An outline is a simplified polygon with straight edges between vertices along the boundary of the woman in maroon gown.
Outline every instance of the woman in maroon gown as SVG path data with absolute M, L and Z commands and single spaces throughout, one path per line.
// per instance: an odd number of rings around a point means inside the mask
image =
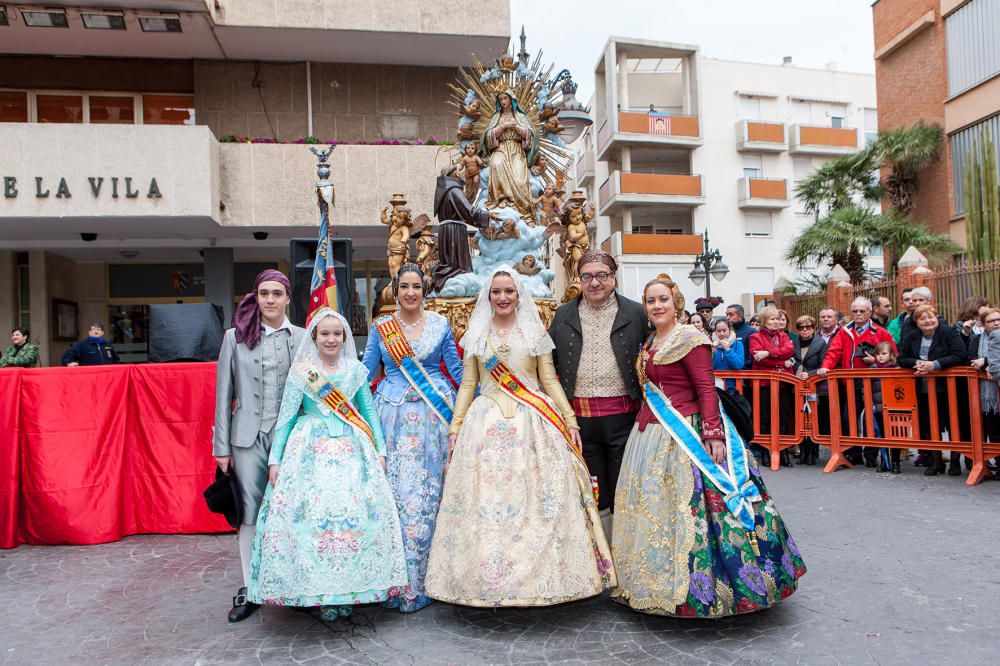
M 791 595 L 806 569 L 800 554 L 769 496 L 757 469 L 735 432 L 728 438 L 714 386 L 710 341 L 694 327 L 678 323 L 678 313 L 683 313 L 684 299 L 674 282 L 661 278 L 648 283 L 644 291 L 644 310 L 657 330 L 646 343 L 637 363 L 640 380 L 646 387 L 646 398 L 627 444 L 616 494 L 616 515 L 612 548 L 620 580 L 612 598 L 637 610 L 653 614 L 677 616 L 718 617 L 759 610 Z M 690 434 L 688 440 L 704 448 L 689 454 L 677 437 L 678 428 L 668 431 L 650 405 L 657 395 L 666 397 Z M 745 460 L 746 482 L 740 495 L 749 498 L 740 510 L 714 480 L 711 473 L 723 470 L 740 480 L 736 462 Z

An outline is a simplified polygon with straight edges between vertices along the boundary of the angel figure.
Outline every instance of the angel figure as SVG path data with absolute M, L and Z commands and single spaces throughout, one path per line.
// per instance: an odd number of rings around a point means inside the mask
M 587 222 L 593 218 L 593 207 L 587 208 L 581 204 L 574 202 L 563 209 L 562 218 L 564 229 L 561 234 L 563 242 L 557 252 L 563 260 L 567 289 L 562 302 L 567 302 L 579 295 L 581 289 L 578 266 L 580 260 L 590 247 L 590 241 L 587 229 Z
M 561 214 L 561 199 L 556 195 L 556 191 L 554 185 L 546 185 L 545 190 L 534 200 L 541 214 L 541 224 L 547 225 Z
M 509 239 L 516 239 L 520 238 L 520 233 L 516 226 L 516 220 L 511 218 L 505 218 L 501 224 L 497 225 L 491 224 L 480 232 L 485 239 L 495 241 Z
M 480 108 L 480 102 L 477 98 L 473 97 L 463 106 L 463 113 L 466 117 L 475 119 L 480 117 L 481 113 Z
M 390 227 L 387 243 L 387 261 L 390 276 L 395 276 L 401 266 L 409 261 L 409 241 L 413 224 L 410 209 L 404 207 L 406 201 L 401 194 L 396 194 L 390 201 L 390 205 L 381 211 L 380 218 L 381 223 Z M 383 302 L 388 305 L 394 302 L 391 287 L 387 291 L 383 290 Z
M 533 276 L 538 274 L 542 270 L 541 267 L 537 266 L 537 258 L 532 254 L 526 254 L 519 263 L 515 264 L 513 267 L 519 274 L 527 276 Z
M 475 201 L 478 195 L 480 184 L 480 169 L 486 165 L 483 159 L 477 154 L 478 146 L 475 142 L 471 141 L 465 145 L 464 152 L 460 160 L 460 170 L 464 172 L 465 184 L 464 192 L 469 201 Z
M 510 54 L 505 52 L 498 61 L 498 68 L 503 71 L 511 72 L 515 70 L 514 57 Z
M 540 154 L 534 165 L 529 169 L 534 176 L 540 176 L 544 175 L 548 167 L 548 159 L 544 154 Z
M 566 128 L 560 124 L 558 116 L 552 115 L 545 121 L 544 128 L 544 132 L 547 133 L 558 134 Z
M 473 124 L 468 122 L 461 123 L 457 132 L 457 137 L 459 140 L 466 141 L 476 138 L 476 135 Z

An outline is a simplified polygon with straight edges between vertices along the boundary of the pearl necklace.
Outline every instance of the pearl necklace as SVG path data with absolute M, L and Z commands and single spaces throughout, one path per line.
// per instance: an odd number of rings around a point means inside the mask
M 409 334 L 416 330 L 424 321 L 424 316 L 423 312 L 414 323 L 410 324 L 403 320 L 401 316 L 397 312 L 396 317 L 400 323 L 405 333 Z

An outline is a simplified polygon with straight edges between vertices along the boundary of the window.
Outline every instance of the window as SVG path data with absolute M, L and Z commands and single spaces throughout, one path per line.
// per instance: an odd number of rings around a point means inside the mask
M 945 34 L 949 96 L 957 95 L 1000 73 L 1000 49 L 997 38 L 997 30 L 1000 25 L 1000 0 L 971 0 L 945 18 Z
M 994 150 L 993 158 L 1000 168 L 1000 114 L 988 119 L 953 134 L 949 138 L 952 155 L 953 208 L 956 215 L 964 215 L 964 172 L 968 161 L 969 153 L 974 150 L 980 153 L 979 143 L 987 131 L 993 140 Z
M 18 312 L 17 325 L 30 329 L 30 298 L 31 292 L 30 287 L 29 256 L 27 252 L 21 252 L 16 255 L 17 271 L 17 280 Z
M 877 140 L 878 136 L 878 129 L 877 110 L 872 108 L 866 108 L 864 111 L 864 129 L 866 146 Z
M 37 122 L 42 123 L 83 123 L 83 95 L 55 95 L 41 94 L 36 96 Z
M 841 128 L 845 127 L 845 117 L 832 115 L 831 118 L 831 128 Z
M 27 92 L 22 92 L 0 91 L 0 122 L 28 122 L 28 107 Z
M 770 238 L 772 235 L 772 222 L 771 213 L 767 212 L 753 212 L 751 213 L 746 213 L 744 218 L 745 226 L 745 237 L 752 238 Z M 764 294 L 769 292 L 760 292 Z
M 760 155 L 745 155 L 742 157 L 743 167 L 743 176 L 747 178 L 760 178 L 762 175 L 762 159 Z
M 90 95 L 89 100 L 89 122 L 95 124 L 134 124 L 135 120 L 134 106 L 136 99 L 132 96 L 123 96 L 115 97 Z
M 796 184 L 809 176 L 812 171 L 812 166 L 811 159 L 807 157 L 795 157 L 793 160 L 793 179 Z
M 793 122 L 801 124 L 808 124 L 812 122 L 812 107 L 810 102 L 793 101 L 792 106 Z
M 745 272 L 747 289 L 749 293 L 760 295 L 773 294 L 775 281 L 773 268 L 757 267 L 748 267 Z
M 760 109 L 760 99 L 755 97 L 739 96 L 739 118 L 749 120 L 761 120 Z
M 195 121 L 194 99 L 193 95 L 143 95 L 143 124 L 194 125 Z
M 883 257 L 883 247 L 880 245 L 876 245 L 869 248 L 868 257 L 879 258 Z

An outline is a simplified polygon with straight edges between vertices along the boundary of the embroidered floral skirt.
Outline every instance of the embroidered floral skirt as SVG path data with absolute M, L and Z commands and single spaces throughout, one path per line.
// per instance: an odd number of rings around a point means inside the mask
M 372 444 L 353 430 L 344 429 L 341 436 L 331 436 L 322 418 L 304 414 L 297 420 L 287 442 L 276 486 L 268 488 L 261 506 L 254 545 L 248 598 L 255 603 L 297 606 L 322 606 L 381 602 L 396 594 L 408 583 L 398 516 L 391 491 Z
M 399 515 L 410 588 L 389 603 L 405 612 L 415 611 L 429 603 L 424 587 L 429 552 L 436 525 L 438 510 L 442 494 L 444 471 L 448 447 L 448 423 L 441 420 L 412 389 L 400 404 L 394 404 L 376 394 L 375 403 L 386 438 L 387 456 L 387 474 Z
M 528 408 L 519 405 L 512 419 L 505 418 L 498 404 L 487 395 L 476 398 L 463 424 L 445 480 L 444 491 L 426 577 L 427 594 L 436 599 L 465 606 L 542 606 L 595 596 L 616 583 L 608 545 L 602 529 L 585 464 L 575 456 L 557 430 Z
M 651 424 L 641 432 L 635 425 L 627 443 L 617 488 L 613 540 L 613 551 L 620 585 L 611 595 L 619 602 L 646 613 L 671 616 L 718 617 L 754 611 L 771 606 L 794 593 L 799 578 L 807 572 L 802 557 L 769 496 L 752 457 L 748 455 L 751 481 L 757 486 L 763 501 L 755 505 L 756 521 L 755 532 L 760 556 L 756 555 L 741 522 L 729 512 L 718 489 L 707 479 L 659 424 Z

